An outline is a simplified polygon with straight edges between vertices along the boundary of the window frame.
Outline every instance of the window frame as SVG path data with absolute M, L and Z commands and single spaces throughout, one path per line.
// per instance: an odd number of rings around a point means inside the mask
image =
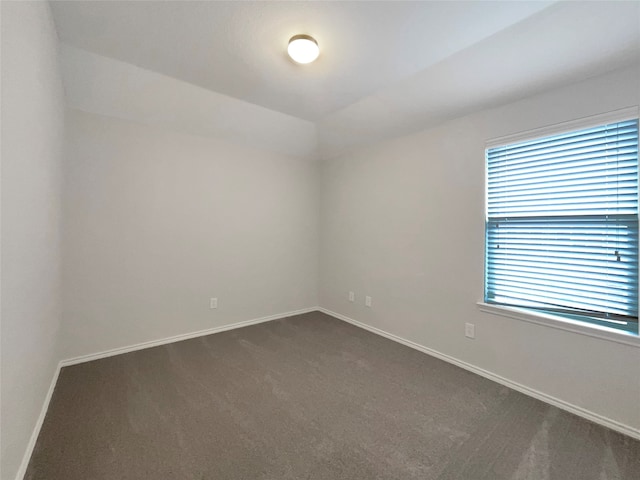
M 487 263 L 486 244 L 487 238 L 488 172 L 486 156 L 489 149 L 515 143 L 519 143 L 542 138 L 629 120 L 639 119 L 639 110 L 637 106 L 622 109 L 538 128 L 491 139 L 485 143 L 485 157 L 484 219 L 483 244 L 483 281 L 482 300 L 477 302 L 478 308 L 483 312 L 533 323 L 625 344 L 640 347 L 640 324 L 638 332 L 631 332 L 586 321 L 574 320 L 561 315 L 523 307 L 502 305 L 498 303 L 485 303 L 484 298 L 486 290 L 486 273 Z M 640 288 L 637 294 L 640 299 Z

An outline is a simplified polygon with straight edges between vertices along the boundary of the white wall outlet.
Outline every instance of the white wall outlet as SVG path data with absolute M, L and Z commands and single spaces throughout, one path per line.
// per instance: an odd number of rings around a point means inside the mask
M 213 298 L 210 298 L 210 309 L 217 309 L 218 305 L 218 300 L 219 299 L 211 297 Z
M 355 293 L 352 291 L 350 291 L 348 295 L 348 298 L 350 302 L 354 302 L 355 300 Z
M 365 299 L 365 306 L 370 307 L 372 306 L 372 298 L 370 296 L 366 296 Z
M 475 337 L 475 325 L 470 323 L 465 323 L 465 336 L 469 338 L 474 339 Z

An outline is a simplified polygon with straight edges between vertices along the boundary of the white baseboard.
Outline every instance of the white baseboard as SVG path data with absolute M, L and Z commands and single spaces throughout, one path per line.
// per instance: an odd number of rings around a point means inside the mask
M 294 311 L 268 316 L 160 339 L 73 358 L 60 361 L 56 368 L 39 416 L 35 425 L 20 466 L 16 476 L 16 480 L 23 480 L 29 462 L 49 406 L 61 368 L 98 359 L 166 344 L 221 332 L 315 311 L 319 311 L 338 319 L 349 323 L 455 365 L 525 394 L 623 434 L 640 440 L 640 430 L 628 426 L 621 423 L 515 382 L 450 356 L 340 314 L 321 307 L 310 307 Z
M 25 474 L 48 409 L 61 369 L 65 367 L 125 353 L 144 349 L 166 344 L 235 329 L 315 311 L 319 311 L 319 307 L 310 307 L 302 309 L 258 318 L 198 331 L 136 344 L 87 355 L 72 358 L 60 361 L 57 366 L 39 416 L 35 425 L 24 455 L 16 476 L 15 480 L 23 480 Z
M 112 356 L 144 349 L 167 344 L 235 329 L 279 319 L 311 312 L 319 310 L 317 306 L 258 318 L 234 323 L 188 333 L 140 343 L 136 344 L 72 358 L 60 361 L 62 367 L 74 365 Z
M 621 423 L 560 399 L 523 385 L 491 372 L 437 351 L 385 331 L 324 308 L 320 307 L 319 311 L 338 319 L 349 323 L 384 337 L 472 372 L 495 382 L 579 416 L 595 423 L 636 439 L 640 440 L 640 430 Z
M 61 367 L 59 363 L 56 367 L 48 390 L 44 400 L 42 408 L 33 430 L 26 449 L 23 458 L 16 475 L 16 480 L 23 480 L 29 462 L 42 426 L 57 382 Z

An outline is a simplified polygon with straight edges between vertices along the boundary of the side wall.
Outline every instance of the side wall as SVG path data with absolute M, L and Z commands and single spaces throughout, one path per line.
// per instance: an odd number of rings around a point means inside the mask
M 60 276 L 61 162 L 64 120 L 64 97 L 58 62 L 58 42 L 48 2 L 1 2 L 2 24 L 2 68 L 1 227 L 2 231 L 1 290 L 1 391 L 1 442 L 2 446 L 1 479 L 15 478 L 36 424 L 58 363 L 58 334 L 60 322 Z
M 598 77 L 495 109 L 467 116 L 421 133 L 376 145 L 323 162 L 321 176 L 321 283 L 320 304 L 327 309 L 398 336 L 635 429 L 640 429 L 640 348 L 481 312 L 476 304 L 483 296 L 485 168 L 484 153 L 486 140 L 639 104 L 640 73 L 637 67 Z M 475 341 L 464 337 L 464 322 L 476 324 Z M 364 295 L 372 296 L 372 308 L 364 307 Z M 348 302 L 348 291 L 356 292 L 356 302 Z
M 104 116 L 72 110 L 67 111 L 64 204 L 64 359 L 315 306 L 317 301 L 318 200 L 317 163 L 234 145 L 220 140 L 183 134 Z M 218 297 L 218 309 L 210 309 L 209 297 Z

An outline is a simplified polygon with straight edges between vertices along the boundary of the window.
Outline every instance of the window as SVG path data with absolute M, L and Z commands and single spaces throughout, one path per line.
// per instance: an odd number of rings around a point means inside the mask
M 486 230 L 485 302 L 534 310 L 631 332 L 638 333 L 638 120 L 635 119 L 487 149 L 487 207 Z

